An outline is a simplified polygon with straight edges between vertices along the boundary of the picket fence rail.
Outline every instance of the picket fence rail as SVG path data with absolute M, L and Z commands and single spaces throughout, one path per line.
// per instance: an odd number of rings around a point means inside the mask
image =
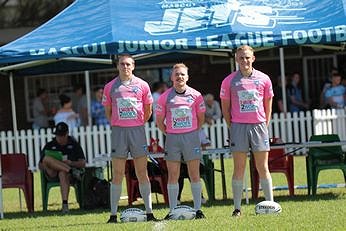
M 310 136 L 314 134 L 338 134 L 341 140 L 346 140 L 346 114 L 345 109 L 333 110 L 318 110 L 296 113 L 282 113 L 278 114 L 274 113 L 269 128 L 270 137 L 279 137 L 285 142 L 295 142 L 299 143 L 308 141 Z M 53 130 L 50 128 L 47 129 L 33 130 L 32 129 L 16 131 L 0 131 L 0 153 L 24 153 L 28 155 L 29 169 L 33 171 L 37 171 L 40 157 L 40 152 L 43 146 L 54 137 Z M 109 157 L 111 150 L 111 128 L 108 126 L 88 126 L 84 127 L 75 128 L 73 132 L 74 136 L 80 143 L 85 153 L 88 166 L 95 166 L 95 157 L 105 156 Z M 211 148 L 222 148 L 228 145 L 229 132 L 226 124 L 224 120 L 218 120 L 211 126 L 205 125 L 202 127 L 211 141 Z M 148 145 L 150 137 L 159 139 L 159 144 L 163 147 L 164 136 L 155 125 L 152 121 L 151 123 L 145 123 L 145 128 Z M 302 149 L 296 152 L 303 155 L 308 150 Z

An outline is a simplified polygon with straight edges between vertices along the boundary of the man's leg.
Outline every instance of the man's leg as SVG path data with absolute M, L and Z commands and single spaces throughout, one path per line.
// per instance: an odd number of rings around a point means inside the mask
M 174 209 L 177 205 L 177 198 L 179 191 L 179 186 L 178 181 L 180 173 L 180 161 L 166 161 L 167 165 L 168 173 L 168 182 L 167 187 L 169 200 L 169 204 L 170 210 Z
M 60 182 L 60 188 L 62 200 L 62 211 L 63 213 L 67 213 L 69 211 L 68 206 L 68 200 L 70 189 L 70 184 L 69 173 L 64 171 L 60 171 L 59 173 L 58 171 L 58 175 Z
M 233 153 L 232 153 L 234 165 L 234 168 L 232 180 L 232 187 L 234 204 L 234 208 L 240 212 L 241 206 L 242 195 L 243 187 L 243 181 L 244 173 L 246 165 L 246 161 L 247 157 L 246 153 L 240 152 L 235 152 Z
M 254 156 L 256 164 L 256 168 L 259 174 L 260 179 L 260 183 L 265 196 L 265 200 L 269 201 L 273 201 L 273 197 L 272 180 L 268 165 L 268 152 L 264 151 L 260 152 L 254 152 Z
M 65 172 L 69 172 L 71 168 L 70 166 L 59 160 L 57 160 L 49 156 L 45 156 L 42 161 L 43 168 L 45 169 L 49 169 L 53 170 L 57 172 L 63 171 Z
M 194 160 L 187 161 L 187 165 L 189 177 L 191 182 L 191 189 L 193 197 L 194 204 L 194 208 L 196 211 L 201 209 L 201 193 L 202 191 L 200 179 L 200 174 L 199 170 L 200 164 L 200 160 L 198 159 Z
M 118 158 L 112 158 L 112 164 L 113 178 L 111 183 L 110 192 L 111 215 L 116 215 L 118 208 L 118 204 L 120 199 L 122 188 L 122 181 L 125 171 L 125 165 L 126 159 Z
M 152 213 L 152 206 L 151 191 L 151 187 L 150 182 L 148 177 L 147 166 L 147 157 L 145 156 L 140 156 L 142 157 L 135 158 L 134 161 L 135 168 L 137 179 L 138 177 L 139 185 L 139 189 L 145 205 L 146 211 L 146 213 Z
M 69 174 L 71 170 L 70 166 L 61 161 L 60 161 L 48 156 L 44 156 L 42 163 L 42 166 L 45 172 L 50 178 L 54 178 L 58 176 L 60 184 L 60 188 L 62 201 L 62 212 L 67 213 L 68 211 L 68 200 L 70 188 L 70 183 Z

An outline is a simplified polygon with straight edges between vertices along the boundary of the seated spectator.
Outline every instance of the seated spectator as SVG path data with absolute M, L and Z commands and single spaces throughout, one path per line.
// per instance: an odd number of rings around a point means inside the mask
M 73 89 L 73 93 L 71 97 L 72 101 L 72 110 L 79 114 L 80 122 L 79 122 L 81 126 L 87 126 L 88 124 L 88 113 L 87 98 L 85 94 L 85 87 L 81 85 L 75 85 Z
M 33 117 L 34 119 L 32 127 L 34 129 L 47 128 L 49 124 L 48 123 L 48 117 L 49 113 L 48 104 L 48 92 L 44 89 L 39 88 L 37 92 L 37 97 L 34 99 L 33 104 Z
M 103 89 L 102 87 L 98 87 L 94 89 L 95 98 L 91 103 L 91 112 L 93 123 L 93 124 L 98 125 L 108 125 L 109 123 L 108 119 L 106 117 L 105 113 L 105 109 L 103 105 L 102 104 Z
M 273 90 L 274 92 L 274 99 L 272 107 L 272 111 L 273 113 L 277 113 L 286 112 L 284 108 L 283 96 L 282 91 L 282 77 L 280 76 L 278 76 L 277 83 Z M 289 109 L 289 105 L 287 104 L 288 100 L 286 98 L 286 110 Z M 284 87 L 286 87 L 287 82 L 287 78 L 285 76 Z
M 332 67 L 331 70 L 331 71 L 328 77 L 324 82 L 320 96 L 320 108 L 325 108 L 327 107 L 327 103 L 325 97 L 325 93 L 327 89 L 331 87 L 332 81 L 332 76 L 337 73 L 338 73 L 338 69 L 336 67 Z
M 334 73 L 332 77 L 332 81 L 331 85 L 325 92 L 324 98 L 326 99 L 326 104 L 327 102 L 328 107 L 338 109 L 344 108 L 346 100 L 346 91 L 345 86 L 344 86 L 341 84 L 342 78 L 340 74 L 338 73 Z
M 220 105 L 215 99 L 214 101 L 214 97 L 212 94 L 208 94 L 204 96 L 205 105 L 206 105 L 205 119 L 205 123 L 209 124 L 209 125 L 213 124 L 216 120 L 221 118 L 221 110 Z
M 300 81 L 300 76 L 298 73 L 294 73 L 292 76 L 291 82 L 289 86 L 288 84 L 287 90 L 287 94 L 289 99 L 289 110 L 291 113 L 295 112 L 304 111 L 308 109 L 310 105 L 303 100 L 302 91 L 299 85 Z
M 84 152 L 79 144 L 75 139 L 68 135 L 69 132 L 67 124 L 63 122 L 59 122 L 56 126 L 54 133 L 56 137 L 45 145 L 41 153 L 41 157 L 39 163 L 39 167 L 44 173 L 48 181 L 60 181 L 62 204 L 62 212 L 66 214 L 69 210 L 68 205 L 68 199 L 71 180 L 81 180 L 81 168 L 84 168 L 86 164 Z M 57 156 L 49 155 L 52 151 L 57 154 L 61 155 L 61 158 Z

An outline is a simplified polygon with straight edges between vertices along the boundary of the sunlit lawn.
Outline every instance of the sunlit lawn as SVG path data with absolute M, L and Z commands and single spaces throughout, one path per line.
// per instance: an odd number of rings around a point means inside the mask
M 69 200 L 71 210 L 69 215 L 62 215 L 60 211 L 61 207 L 60 191 L 58 187 L 52 189 L 49 195 L 49 201 L 48 212 L 42 212 L 41 194 L 39 173 L 35 173 L 35 212 L 31 214 L 27 213 L 23 194 L 22 199 L 23 208 L 20 212 L 18 189 L 5 189 L 3 198 L 4 202 L 5 218 L 0 221 L 0 230 L 115 230 L 233 230 L 345 230 L 346 224 L 346 188 L 319 188 L 315 197 L 307 196 L 307 189 L 296 189 L 294 197 L 290 197 L 287 190 L 274 191 L 275 200 L 281 205 L 283 210 L 279 216 L 267 215 L 255 216 L 254 207 L 256 203 L 263 199 L 262 192 L 258 201 L 251 200 L 251 191 L 249 191 L 250 200 L 248 205 L 243 199 L 243 216 L 239 219 L 235 219 L 230 216 L 233 208 L 231 188 L 231 182 L 232 160 L 225 160 L 226 170 L 227 200 L 222 200 L 222 191 L 220 174 L 216 172 L 216 201 L 208 203 L 202 207 L 207 219 L 202 220 L 180 221 L 165 221 L 153 223 L 140 223 L 106 224 L 109 214 L 109 210 L 92 210 L 86 211 L 80 210 L 75 198 L 72 187 Z M 342 172 L 338 170 L 321 171 L 318 184 L 335 183 L 344 184 L 344 178 Z M 295 157 L 295 185 L 306 185 L 305 157 Z M 153 200 L 154 214 L 159 218 L 163 218 L 168 211 L 167 206 L 163 204 L 162 194 L 157 196 L 159 204 L 154 193 Z M 188 204 L 192 206 L 189 182 L 186 180 L 182 198 L 183 204 Z M 284 174 L 272 174 L 274 186 L 283 186 L 287 184 Z M 127 208 L 127 200 L 123 199 L 120 203 L 120 210 Z M 143 204 L 140 200 L 133 205 L 142 208 Z M 215 159 L 215 167 L 219 169 L 219 161 Z M 126 186 L 124 183 L 123 196 L 126 196 Z M 207 196 L 205 188 L 203 195 Z M 248 188 L 250 183 L 248 179 Z

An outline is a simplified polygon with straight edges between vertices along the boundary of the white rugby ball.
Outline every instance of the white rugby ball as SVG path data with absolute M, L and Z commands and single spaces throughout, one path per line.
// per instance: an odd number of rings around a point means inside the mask
M 143 210 L 136 208 L 129 208 L 121 212 L 121 214 L 120 218 L 121 222 L 142 222 L 147 220 L 147 218 L 146 214 Z
M 277 214 L 281 213 L 282 209 L 280 205 L 280 204 L 277 203 L 273 201 L 263 201 L 259 203 L 255 206 L 255 213 L 258 214 Z
M 191 207 L 186 205 L 180 205 L 176 207 L 170 212 L 169 218 L 172 220 L 189 220 L 194 219 L 196 215 L 196 211 Z

